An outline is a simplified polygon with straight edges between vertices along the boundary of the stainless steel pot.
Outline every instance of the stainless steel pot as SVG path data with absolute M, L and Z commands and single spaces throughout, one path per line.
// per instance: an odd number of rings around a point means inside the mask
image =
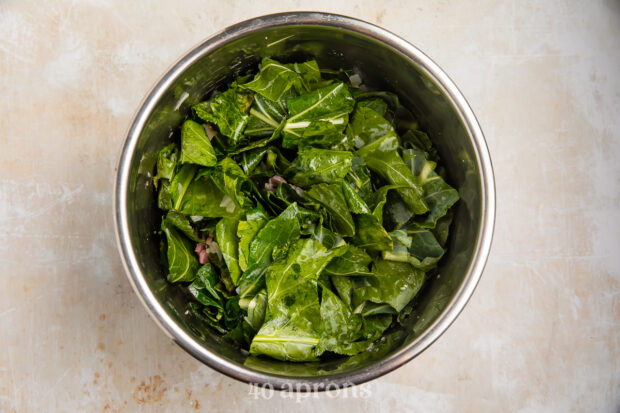
M 437 339 L 455 319 L 466 304 L 479 280 L 489 252 L 494 224 L 495 204 L 494 180 L 490 158 L 480 126 L 465 99 L 454 84 L 438 66 L 414 46 L 393 34 L 371 24 L 343 16 L 310 12 L 296 12 L 270 15 L 249 20 L 230 27 L 194 48 L 169 70 L 148 94 L 133 120 L 123 147 L 117 171 L 114 208 L 118 245 L 130 282 L 152 317 L 172 339 L 194 357 L 222 373 L 245 382 L 272 386 L 277 389 L 302 390 L 325 390 L 361 383 L 385 374 L 412 359 Z M 179 287 L 168 284 L 160 260 L 160 245 L 157 233 L 161 218 L 151 180 L 157 151 L 169 141 L 172 131 L 177 128 L 191 106 L 213 90 L 256 65 L 262 56 L 300 59 L 314 55 L 321 67 L 355 69 L 361 74 L 364 83 L 379 90 L 389 90 L 398 94 L 404 104 L 410 108 L 433 139 L 448 173 L 449 182 L 458 189 L 461 199 L 456 210 L 447 256 L 441 261 L 440 276 L 430 280 L 415 311 L 408 318 L 404 327 L 391 333 L 370 351 L 361 355 L 313 363 L 295 364 L 254 358 L 222 341 L 212 331 L 196 328 L 184 313 L 186 298 Z

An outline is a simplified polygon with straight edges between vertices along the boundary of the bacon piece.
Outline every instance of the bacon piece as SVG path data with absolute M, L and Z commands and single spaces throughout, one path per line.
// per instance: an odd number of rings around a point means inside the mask
M 281 176 L 277 175 L 273 175 L 265 184 L 265 189 L 269 191 L 274 191 L 278 184 L 287 182 L 286 179 Z
M 205 250 L 203 250 L 198 254 L 199 262 L 202 265 L 209 263 L 209 256 L 207 251 Z
M 197 243 L 195 249 L 195 251 L 198 255 L 202 250 L 203 252 L 206 248 L 204 243 Z

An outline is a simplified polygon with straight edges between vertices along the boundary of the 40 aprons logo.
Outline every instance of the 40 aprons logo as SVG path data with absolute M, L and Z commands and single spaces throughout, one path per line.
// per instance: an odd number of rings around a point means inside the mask
M 357 398 L 366 399 L 372 396 L 371 386 L 367 383 L 356 385 L 347 383 L 339 387 L 336 383 L 329 383 L 326 385 L 316 384 L 300 383 L 293 385 L 284 384 L 281 391 L 276 390 L 270 383 L 266 384 L 250 384 L 248 395 L 256 400 L 261 399 L 268 400 L 276 397 L 294 400 L 298 403 L 311 398 L 318 399 L 320 394 L 324 394 L 330 398 Z

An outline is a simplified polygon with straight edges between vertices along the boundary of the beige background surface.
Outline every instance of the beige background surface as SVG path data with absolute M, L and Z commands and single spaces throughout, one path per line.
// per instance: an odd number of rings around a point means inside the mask
M 101 0 L 79 1 L 4 1 L 0 4 L 0 411 L 175 411 L 192 410 L 238 412 L 261 411 L 383 412 L 618 411 L 620 402 L 620 1 L 387 1 L 215 1 L 163 2 Z M 498 197 L 497 225 L 492 254 L 479 287 L 457 322 L 426 352 L 402 368 L 364 387 L 367 397 L 322 394 L 308 399 L 290 400 L 277 393 L 271 400 L 253 399 L 247 387 L 200 364 L 167 339 L 147 315 L 126 280 L 115 245 L 111 208 L 114 167 L 126 128 L 142 97 L 169 65 L 193 45 L 233 22 L 271 12 L 304 9 L 338 12 L 379 24 L 417 45 L 448 72 L 468 98 L 485 131 L 495 168 Z

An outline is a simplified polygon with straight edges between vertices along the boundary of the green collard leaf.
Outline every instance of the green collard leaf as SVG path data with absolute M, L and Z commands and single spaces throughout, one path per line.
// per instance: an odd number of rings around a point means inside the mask
M 170 227 L 163 220 L 161 228 L 166 235 L 167 243 L 167 258 L 169 270 L 167 278 L 169 282 L 175 283 L 178 282 L 190 282 L 194 280 L 199 266 L 198 262 L 191 245 L 188 240 L 178 233 L 175 229 Z
M 211 306 L 224 311 L 224 299 L 216 289 L 215 287 L 218 282 L 218 277 L 213 266 L 211 264 L 207 263 L 200 268 L 197 273 L 195 279 L 188 287 L 189 292 L 194 296 L 198 302 L 205 306 Z
M 276 188 L 275 192 L 267 191 L 266 196 L 269 202 L 275 205 L 282 205 L 284 209 L 293 204 L 297 204 L 295 209 L 301 228 L 302 229 L 307 232 L 310 225 L 319 220 L 321 216 L 319 213 L 313 210 L 299 206 L 299 203 L 307 202 L 289 183 L 280 183 Z
M 293 83 L 299 94 L 312 90 L 313 90 L 322 85 L 321 72 L 317 63 L 315 60 L 311 60 L 301 63 L 296 63 L 286 64 L 285 66 L 293 70 L 300 75 L 300 79 L 299 83 Z
M 386 228 L 391 229 L 398 229 L 406 223 L 412 218 L 413 214 L 404 202 L 398 192 L 398 191 L 409 187 L 405 185 L 387 185 L 380 188 L 374 193 L 371 205 L 373 215 L 378 218 L 380 223 Z
M 324 351 L 331 351 L 336 353 L 349 355 L 358 353 L 360 351 L 356 348 L 350 348 L 352 343 L 360 336 L 360 332 L 362 328 L 362 316 L 352 313 L 348 306 L 340 300 L 340 298 L 327 288 L 323 288 L 320 309 L 321 318 L 323 323 L 323 330 L 316 353 L 320 354 Z
M 274 192 L 276 197 L 278 198 L 288 206 L 289 205 L 296 202 L 299 203 L 303 201 L 303 197 L 288 183 L 283 182 L 279 183 Z M 298 206 L 298 208 L 301 212 L 302 208 Z
M 165 221 L 168 226 L 173 227 L 185 234 L 190 240 L 197 242 L 201 241 L 200 237 L 197 235 L 197 231 L 193 228 L 186 216 L 177 211 L 172 210 L 168 212 L 165 218 Z
M 284 125 L 284 120 L 276 128 L 270 136 L 251 142 L 244 146 L 231 152 L 230 155 L 235 155 L 259 148 L 263 148 L 274 141 L 280 137 L 281 131 Z
M 377 113 L 384 118 L 388 115 L 388 104 L 383 99 L 379 98 L 369 98 L 371 99 L 358 100 L 356 108 L 366 108 L 371 109 Z
M 394 311 L 391 307 L 387 306 L 392 313 L 373 312 L 364 316 L 360 313 L 355 313 L 329 289 L 323 288 L 321 307 L 320 307 L 324 330 L 316 352 L 329 351 L 344 355 L 355 355 L 367 349 L 391 324 Z M 376 305 L 381 308 L 386 305 Z
M 320 218 L 318 223 L 313 229 L 311 233 L 311 237 L 329 249 L 339 247 L 345 244 L 343 238 L 323 226 L 322 218 Z
M 233 284 L 237 285 L 241 272 L 238 259 L 238 246 L 237 229 L 239 221 L 237 218 L 222 218 L 218 223 L 216 227 L 216 239 L 229 272 Z
M 448 239 L 450 227 L 453 220 L 454 214 L 453 209 L 450 209 L 444 216 L 438 219 L 435 227 L 432 232 L 436 239 L 442 247 L 445 247 Z
M 220 161 L 218 169 L 211 172 L 211 178 L 220 189 L 223 192 L 231 198 L 239 210 L 246 210 L 254 205 L 246 194 L 253 190 L 253 185 L 238 164 L 231 157 L 226 157 Z
M 419 227 L 414 224 L 407 228 L 407 235 L 412 239 L 409 251 L 411 255 L 421 260 L 428 258 L 433 258 L 438 259 L 442 257 L 444 253 L 444 251 L 432 232 L 425 228 Z
M 221 217 L 238 217 L 243 211 L 229 195 L 222 191 L 214 182 L 211 176 L 204 176 L 195 180 L 188 185 L 182 197 L 172 199 L 177 199 L 176 209 L 186 215 L 218 218 Z M 181 175 L 182 168 L 175 178 Z
M 387 304 L 382 304 L 374 303 L 370 301 L 365 301 L 359 305 L 355 308 L 353 312 L 360 315 L 364 317 L 368 317 L 377 315 L 382 314 L 396 314 L 395 309 L 391 305 Z
M 286 209 L 279 216 L 267 222 L 259 231 L 250 244 L 248 266 L 252 266 L 268 264 L 271 260 L 272 251 L 277 247 L 281 246 L 298 238 L 300 234 L 300 225 L 298 217 L 299 211 L 296 204 L 292 204 Z
M 192 108 L 196 116 L 207 122 L 215 124 L 219 129 L 220 133 L 227 137 L 230 145 L 237 145 L 249 120 L 249 116 L 247 113 L 253 101 L 253 97 L 252 93 L 236 87 L 232 87 L 224 92 L 216 96 L 208 101 L 199 103 Z
M 359 194 L 353 186 L 348 183 L 343 181 L 341 182 L 343 194 L 347 203 L 349 209 L 352 213 L 359 214 L 369 214 L 371 213 L 370 209 L 366 203 Z
M 239 282 L 239 295 L 242 300 L 246 300 L 250 299 L 261 290 L 265 288 L 265 273 L 269 265 L 268 263 L 263 265 L 255 265 L 247 269 L 242 275 Z
M 393 243 L 391 238 L 379 221 L 377 217 L 371 214 L 361 214 L 356 216 L 356 230 L 355 235 L 352 240 L 353 244 L 360 248 L 377 251 L 391 251 L 393 248 Z
M 241 309 L 239 305 L 239 296 L 229 298 L 225 303 L 224 310 L 224 324 L 227 329 L 232 330 L 238 326 L 242 321 L 244 317 L 244 313 Z
M 419 227 L 414 224 L 410 224 L 406 230 L 395 231 L 390 234 L 394 241 L 394 247 L 392 251 L 383 251 L 383 259 L 394 261 L 407 262 L 416 268 L 427 271 L 434 267 L 444 254 L 444 250 L 438 242 L 432 232 L 427 229 Z
M 351 169 L 352 153 L 348 151 L 341 151 L 312 148 L 303 148 L 299 150 L 298 157 L 294 164 L 296 171 L 295 175 L 291 179 L 294 184 L 304 187 L 319 183 L 333 183 L 342 180 Z
M 304 197 L 308 199 L 319 203 L 328 211 L 331 217 L 333 230 L 337 233 L 343 236 L 348 237 L 355 235 L 355 225 L 342 192 L 341 185 L 337 184 L 319 184 L 313 186 L 308 190 L 304 192 Z
M 419 126 L 417 120 L 407 108 L 401 104 L 397 95 L 391 92 L 379 91 L 361 93 L 357 98 L 359 103 L 380 98 L 388 105 L 388 111 L 383 116 L 396 126 L 396 132 L 402 134 L 411 129 L 417 130 Z
M 240 221 L 237 230 L 237 235 L 239 239 L 239 265 L 242 271 L 247 270 L 250 253 L 250 244 L 261 228 L 263 228 L 269 219 L 267 213 L 261 208 L 257 208 L 247 211 L 245 219 Z
M 222 316 L 221 312 L 215 312 L 215 314 L 208 310 L 210 307 L 205 307 L 198 303 L 194 302 L 190 302 L 187 306 L 187 308 L 190 318 L 197 319 L 201 323 L 205 324 L 213 329 L 217 332 L 221 334 L 225 334 L 229 331 L 222 326 L 219 322 Z M 202 333 L 201 329 L 196 329 L 196 333 Z
M 357 192 L 366 203 L 368 205 L 373 196 L 373 190 L 370 176 L 370 172 L 362 159 L 356 156 L 353 156 L 351 164 L 351 170 L 347 175 L 345 179 Z
M 176 144 L 169 144 L 160 150 L 158 154 L 157 165 L 157 179 L 166 179 L 171 180 L 174 176 L 175 173 L 179 155 L 178 154 L 178 150 Z
M 371 275 L 368 266 L 372 260 L 370 256 L 362 249 L 353 245 L 346 245 L 346 251 L 342 255 L 334 258 L 325 269 L 324 273 L 330 276 L 362 276 Z
M 243 320 L 240 320 L 233 329 L 223 336 L 224 339 L 233 343 L 237 346 L 246 347 L 248 346 L 255 332 L 247 321 L 246 317 L 244 317 Z
M 181 163 L 191 163 L 209 167 L 216 165 L 217 161 L 215 152 L 207 135 L 203 126 L 191 120 L 186 120 L 181 127 L 181 154 L 180 159 Z
M 370 285 L 367 279 L 369 277 L 360 276 L 338 275 L 334 275 L 330 277 L 332 284 L 338 293 L 343 302 L 345 302 L 349 307 L 353 308 L 353 295 L 355 290 Z
M 423 190 L 416 182 L 414 175 L 398 153 L 399 143 L 396 135 L 391 133 L 363 147 L 357 151 L 357 155 L 363 159 L 371 170 L 393 185 L 403 185 L 407 187 L 398 190 L 398 191 L 403 200 L 412 211 L 417 214 L 423 214 L 429 210 L 428 206 L 423 198 Z
M 423 190 L 423 197 L 430 210 L 426 215 L 420 217 L 416 217 L 416 223 L 420 226 L 427 228 L 434 228 L 438 219 L 444 216 L 450 208 L 453 205 L 460 199 L 457 191 L 446 183 L 435 171 L 436 164 L 428 160 L 422 151 L 416 149 L 404 150 L 404 156 L 409 167 L 415 177 L 416 182 Z
M 391 112 L 395 112 L 400 105 L 401 107 L 400 101 L 397 95 L 391 92 L 381 91 L 373 91 L 369 92 L 365 92 L 360 94 L 355 98 L 358 100 L 358 104 L 365 104 L 371 106 L 376 106 L 380 104 L 374 103 L 369 103 L 374 101 L 379 100 L 383 101 L 387 106 Z M 382 113 L 378 111 L 384 118 L 387 114 L 387 108 L 386 113 Z
M 254 102 L 250 109 L 249 114 L 250 116 L 244 132 L 245 135 L 250 136 L 271 136 L 278 127 L 287 114 L 285 110 L 280 102 L 274 102 L 260 95 L 256 95 Z
M 279 174 L 284 171 L 288 170 L 291 166 L 291 163 L 278 147 L 274 146 L 270 146 L 265 161 L 265 165 L 267 170 L 273 173 Z
M 390 304 L 398 313 L 410 302 L 420 289 L 425 279 L 425 275 L 423 271 L 415 268 L 408 263 L 383 260 L 376 260 L 373 266 L 374 277 L 368 277 L 369 285 L 355 290 L 353 294 L 353 303 L 361 303 L 364 301 L 369 301 L 380 304 L 383 303 Z
M 247 315 L 244 319 L 250 326 L 254 332 L 258 332 L 262 325 L 263 324 L 267 308 L 267 294 L 265 290 L 262 290 L 254 296 L 249 303 L 247 307 Z
M 439 162 L 439 156 L 437 150 L 433 147 L 430 139 L 426 133 L 415 129 L 410 129 L 405 132 L 402 136 L 404 142 L 411 144 L 424 152 L 426 157 L 430 160 L 435 162 Z
M 272 263 L 266 274 L 266 281 L 268 297 L 268 306 L 265 321 L 257 334 L 253 339 L 250 348 L 250 353 L 255 355 L 262 354 L 281 360 L 302 361 L 316 360 L 315 349 L 321 339 L 322 325 L 317 287 L 318 276 L 333 257 L 334 253 L 312 239 L 300 239 L 293 244 L 289 250 L 286 259 Z
M 301 82 L 300 76 L 296 71 L 289 67 L 274 60 L 267 58 L 263 58 L 261 62 L 261 68 L 252 81 L 251 81 L 240 86 L 251 90 L 265 97 L 270 100 L 275 102 L 279 101 L 286 92 L 297 82 Z
M 297 146 L 307 146 L 311 145 L 324 146 L 330 146 L 337 143 L 344 138 L 343 132 L 347 125 L 349 113 L 353 110 L 354 100 L 344 83 L 335 83 L 330 85 L 288 100 L 286 102 L 289 112 L 289 116 L 282 131 L 283 141 L 282 145 L 286 148 L 293 148 Z
M 353 136 L 354 143 L 357 148 L 360 148 L 381 138 L 389 134 L 395 134 L 394 128 L 384 117 L 368 106 L 358 104 L 354 112 L 353 113 L 350 126 Z
M 245 151 L 239 155 L 239 163 L 246 175 L 250 175 L 263 159 L 269 150 L 269 147 L 260 147 L 249 151 Z
M 196 174 L 198 168 L 194 165 L 190 165 L 186 164 L 181 167 L 170 183 L 169 193 L 174 209 L 180 210 L 184 200 L 186 193 Z M 198 215 L 196 214 L 188 214 L 191 215 Z
M 382 313 L 380 308 L 377 308 L 374 314 L 369 313 L 365 316 L 363 316 L 363 325 L 361 333 L 361 339 L 372 343 L 379 339 L 384 332 L 392 323 L 394 316 L 386 311 L 386 313 Z
M 163 210 L 169 210 L 173 208 L 172 198 L 170 192 L 170 180 L 166 179 L 159 180 L 158 201 L 158 207 Z

